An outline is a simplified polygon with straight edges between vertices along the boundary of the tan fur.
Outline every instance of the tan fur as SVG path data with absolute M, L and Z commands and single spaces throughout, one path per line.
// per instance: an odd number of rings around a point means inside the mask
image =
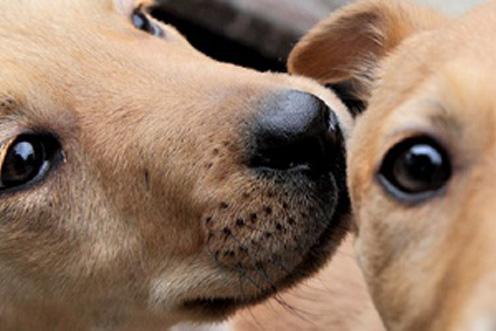
M 357 2 L 333 16 L 314 30 L 296 47 L 289 66 L 293 71 L 316 78 L 323 83 L 354 79 L 366 93 L 369 106 L 364 115 L 359 118 L 348 146 L 349 181 L 355 217 L 356 254 L 374 302 L 388 330 L 466 330 L 483 331 L 496 329 L 496 303 L 494 293 L 496 278 L 494 216 L 494 172 L 496 105 L 494 99 L 495 55 L 494 32 L 496 28 L 496 2 L 492 1 L 457 19 L 446 19 L 429 10 L 401 1 L 366 0 Z M 418 205 L 408 206 L 391 197 L 376 180 L 376 174 L 386 152 L 398 142 L 408 137 L 426 134 L 433 137 L 447 149 L 453 163 L 454 173 L 445 192 Z M 326 304 L 337 305 L 343 298 L 344 294 Z M 348 286 L 342 293 L 353 294 L 357 290 Z M 334 324 L 315 329 L 332 331 Z M 371 78 L 368 71 L 371 65 L 375 68 Z M 371 325 L 354 330 L 370 330 Z M 322 309 L 317 302 L 313 310 Z
M 338 114 L 346 135 L 352 122 L 343 106 L 334 95 L 309 80 L 280 74 L 261 73 L 214 61 L 194 50 L 172 27 L 164 26 L 165 38 L 159 39 L 134 28 L 130 21 L 131 10 L 140 2 L 129 0 L 0 0 L 0 139 L 2 152 L 15 136 L 27 130 L 52 131 L 60 138 L 65 160 L 42 182 L 28 189 L 1 195 L 0 203 L 0 329 L 5 330 L 145 330 L 166 329 L 179 321 L 224 318 L 222 309 L 213 317 L 182 307 L 185 301 L 199 299 L 233 298 L 242 302 L 257 299 L 271 288 L 259 273 L 245 271 L 259 285 L 255 286 L 234 270 L 216 264 L 212 254 L 247 246 L 277 286 L 289 273 L 269 263 L 274 255 L 285 253 L 282 263 L 296 274 L 306 270 L 297 270 L 311 242 L 317 239 L 306 229 L 314 222 L 297 215 L 295 227 L 287 224 L 287 217 L 313 207 L 311 196 L 279 188 L 254 176 L 243 163 L 244 126 L 259 112 L 258 108 L 265 98 L 281 90 L 294 89 L 315 94 L 328 103 Z M 250 230 L 239 231 L 239 241 L 225 239 L 223 229 L 234 227 L 236 219 L 259 212 L 259 223 Z M 261 236 L 273 227 L 276 219 L 287 226 L 288 235 L 281 240 Z M 325 250 L 329 254 L 345 229 L 336 229 L 334 240 Z M 246 258 L 237 256 L 230 260 L 222 254 L 227 264 L 243 263 Z M 296 203 L 283 209 L 285 196 Z M 268 205 L 272 207 L 272 216 L 264 215 Z

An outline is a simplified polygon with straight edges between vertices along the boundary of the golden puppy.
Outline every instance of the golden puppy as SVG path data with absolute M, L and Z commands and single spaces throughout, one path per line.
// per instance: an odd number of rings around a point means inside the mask
M 281 74 L 261 73 L 214 61 L 194 50 L 172 27 L 157 23 L 144 12 L 142 3 L 131 0 L 1 0 L 0 45 L 0 293 L 0 325 L 1 330 L 162 330 L 182 321 L 210 321 L 224 318 L 238 308 L 258 302 L 315 272 L 334 250 L 348 229 L 346 218 L 349 207 L 345 185 L 343 142 L 352 122 L 340 100 L 314 82 Z
M 496 330 L 496 297 L 493 292 L 496 281 L 496 233 L 494 229 L 494 182 L 496 109 L 494 81 L 496 70 L 494 36 L 496 29 L 496 4 L 493 0 L 458 19 L 448 19 L 430 10 L 401 1 L 371 0 L 358 2 L 338 12 L 311 32 L 297 47 L 290 60 L 291 71 L 318 79 L 321 83 L 346 87 L 348 101 L 367 106 L 365 114 L 357 120 L 357 125 L 348 146 L 348 171 L 354 218 L 357 256 L 376 306 L 388 330 L 408 330 L 487 331 Z

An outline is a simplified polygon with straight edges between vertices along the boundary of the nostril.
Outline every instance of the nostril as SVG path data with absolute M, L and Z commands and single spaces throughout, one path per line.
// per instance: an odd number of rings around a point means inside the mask
M 249 166 L 269 168 L 279 170 L 286 170 L 299 167 L 314 168 L 324 164 L 325 157 L 336 143 L 339 138 L 338 133 L 336 116 L 322 100 L 311 94 L 297 91 L 287 91 L 269 98 L 263 102 L 260 116 L 255 120 L 253 144 Z

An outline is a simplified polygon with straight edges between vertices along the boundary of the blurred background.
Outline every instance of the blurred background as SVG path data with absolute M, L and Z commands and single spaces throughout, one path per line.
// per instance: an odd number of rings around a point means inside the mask
M 320 20 L 326 17 L 334 10 L 352 1 L 348 0 L 158 0 L 159 4 L 153 13 L 155 17 L 175 26 L 179 31 L 183 33 L 194 46 L 203 52 L 220 61 L 230 62 L 264 71 L 286 71 L 285 63 L 288 53 L 301 36 Z M 458 15 L 484 0 L 417 0 L 417 2 L 433 6 L 451 15 Z

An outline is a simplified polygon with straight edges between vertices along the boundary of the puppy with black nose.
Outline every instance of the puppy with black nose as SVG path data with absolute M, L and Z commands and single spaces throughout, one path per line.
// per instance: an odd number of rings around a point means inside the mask
M 173 27 L 159 23 L 147 14 L 143 2 L 130 0 L 49 0 L 1 2 L 0 43 L 0 184 L 0 318 L 4 330 L 165 330 L 183 321 L 220 321 L 241 307 L 255 304 L 298 282 L 318 270 L 332 254 L 348 228 L 346 217 L 349 207 L 345 184 L 344 140 L 353 123 L 342 103 L 330 92 L 310 80 L 281 74 L 261 73 L 214 61 L 193 49 Z

